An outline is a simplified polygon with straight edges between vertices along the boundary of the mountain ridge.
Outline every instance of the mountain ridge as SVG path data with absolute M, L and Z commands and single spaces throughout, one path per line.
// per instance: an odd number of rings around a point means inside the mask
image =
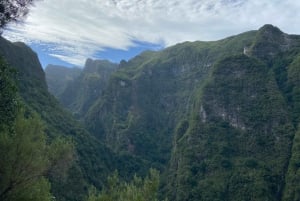
M 97 60 L 87 59 L 84 67 L 82 71 L 75 79 L 68 83 L 58 98 L 63 106 L 70 109 L 75 115 L 79 117 L 84 115 L 84 111 L 88 110 L 88 108 L 91 103 L 97 96 L 101 96 L 103 88 L 104 90 L 111 74 L 118 68 L 118 64 L 116 64 L 106 60 Z
M 128 156 L 114 153 L 105 145 L 89 133 L 80 122 L 76 121 L 69 112 L 62 108 L 58 101 L 48 91 L 45 75 L 36 53 L 23 43 L 12 43 L 1 37 L 0 38 L 0 54 L 12 68 L 17 72 L 15 77 L 12 78 L 16 80 L 18 89 L 18 93 L 22 103 L 28 112 L 37 113 L 45 124 L 45 132 L 47 136 L 47 140 L 51 141 L 54 137 L 71 139 L 75 146 L 76 158 L 74 164 L 66 174 L 66 178 L 53 178 L 47 174 L 51 183 L 51 191 L 57 200 L 76 200 L 80 201 L 85 199 L 88 193 L 88 188 L 92 185 L 98 188 L 103 188 L 106 183 L 107 175 L 112 174 L 114 170 L 118 170 L 122 178 L 130 178 L 134 173 L 143 174 L 147 171 L 142 160 Z
M 127 154 L 142 159 L 162 172 L 161 197 L 167 196 L 171 200 L 201 200 L 205 201 L 234 200 L 295 201 L 300 199 L 300 188 L 297 182 L 299 175 L 299 115 L 300 101 L 299 74 L 300 36 L 287 34 L 272 25 L 266 25 L 257 30 L 246 32 L 217 41 L 207 42 L 198 41 L 181 43 L 157 52 L 147 51 L 126 62 L 121 62 L 118 68 L 110 74 L 105 86 L 81 113 L 78 118 L 82 120 L 88 130 L 115 153 Z

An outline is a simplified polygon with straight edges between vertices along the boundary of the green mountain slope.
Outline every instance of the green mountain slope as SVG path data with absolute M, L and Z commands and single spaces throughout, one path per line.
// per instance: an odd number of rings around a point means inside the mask
M 182 118 L 186 118 L 192 110 L 194 96 L 199 87 L 204 83 L 211 70 L 212 66 L 216 60 L 230 54 L 237 54 L 243 52 L 244 45 L 250 44 L 255 36 L 254 32 L 248 32 L 238 36 L 229 38 L 215 42 L 196 42 L 192 43 L 188 42 L 171 47 L 159 52 L 145 52 L 126 63 L 122 63 L 119 70 L 112 74 L 107 87 L 104 93 L 90 109 L 86 116 L 86 122 L 89 129 L 96 136 L 100 139 L 105 141 L 107 145 L 117 152 L 124 152 L 144 158 L 159 166 L 165 166 L 168 162 L 172 145 L 173 132 L 176 125 Z
M 275 27 L 268 25 L 261 28 L 257 33 L 254 41 L 246 55 L 234 56 L 227 57 L 216 63 L 208 80 L 198 92 L 198 97 L 195 101 L 195 107 L 189 119 L 179 125 L 175 136 L 172 157 L 170 165 L 167 191 L 169 196 L 173 200 L 297 200 L 298 185 L 292 175 L 295 174 L 295 162 L 299 153 L 297 149 L 297 134 L 294 140 L 294 137 L 297 127 L 293 118 L 297 112 L 293 105 L 298 104 L 298 100 L 295 100 L 295 95 L 290 95 L 287 85 L 291 82 L 285 68 L 291 69 L 288 63 L 296 59 L 299 52 L 299 36 L 290 36 L 281 32 Z M 285 42 L 289 40 L 289 45 Z
M 278 88 L 273 75 L 265 64 L 255 59 L 244 56 L 233 56 L 220 61 L 215 67 L 209 82 L 203 87 L 201 98 L 194 110 L 195 112 L 188 122 L 188 128 L 183 132 L 179 129 L 177 133 L 171 165 L 170 164 L 171 175 L 178 175 L 169 188 L 170 194 L 174 200 L 279 200 L 284 184 L 284 177 L 290 155 L 290 150 L 294 133 L 292 122 L 287 111 L 287 106 Z M 175 188 L 177 193 L 172 195 Z
M 61 103 L 79 118 L 82 118 L 90 107 L 96 99 L 102 95 L 102 90 L 105 88 L 109 78 L 112 72 L 113 72 L 117 69 L 118 65 L 105 60 L 97 60 L 87 59 L 85 66 L 83 70 L 79 76 L 75 79 L 67 84 L 67 85 L 58 98 Z
M 110 173 L 108 167 L 119 169 L 124 176 L 153 166 L 163 172 L 160 191 L 161 197 L 167 196 L 169 200 L 188 201 L 201 200 L 205 201 L 230 200 L 296 201 L 300 199 L 299 171 L 300 151 L 299 147 L 300 95 L 300 36 L 287 34 L 272 25 L 266 25 L 256 31 L 251 31 L 217 41 L 207 42 L 184 42 L 157 52 L 147 51 L 126 62 L 121 62 L 117 68 L 116 64 L 103 78 L 103 73 L 93 68 L 86 68 L 82 73 L 63 93 L 65 95 L 61 102 L 80 118 L 93 136 L 88 135 L 81 126 L 75 126 L 83 133 L 79 135 L 74 127 L 78 122 L 71 120 L 66 123 L 63 119 L 65 114 L 61 114 L 61 118 L 45 115 L 44 119 L 52 125 L 61 125 L 57 130 L 71 128 L 64 132 L 73 134 L 78 139 L 78 151 L 81 158 L 78 167 L 83 173 L 82 179 L 102 187 L 103 176 L 99 172 Z M 46 102 L 39 105 L 33 101 L 34 109 L 43 113 Z M 34 81 L 36 77 L 43 78 L 43 72 L 31 75 Z M 94 161 L 84 161 L 91 155 Z M 104 151 L 106 155 L 97 155 Z M 40 101 L 44 99 L 36 95 Z M 24 97 L 29 95 L 25 92 Z
M 111 77 L 104 93 L 89 110 L 85 118 L 87 127 L 97 137 L 118 153 L 126 153 L 146 159 L 156 167 L 166 169 L 162 192 L 167 194 L 170 200 L 284 200 L 290 190 L 295 194 L 290 200 L 297 200 L 297 187 L 292 187 L 296 181 L 292 175 L 297 174 L 298 168 L 291 167 L 290 159 L 297 160 L 298 153 L 294 138 L 299 118 L 299 98 L 298 81 L 299 71 L 297 58 L 299 53 L 300 37 L 286 34 L 271 25 L 266 25 L 257 31 L 252 31 L 214 42 L 188 42 L 176 45 L 159 52 L 146 52 L 127 62 L 123 62 L 120 67 Z
M 61 94 L 65 89 L 69 82 L 73 81 L 76 78 L 80 75 L 81 71 L 81 69 L 76 67 L 70 68 L 62 66 L 54 65 L 47 65 L 47 67 L 45 69 L 46 80 L 48 85 L 48 91 L 52 94 L 57 98 L 59 98 Z
M 64 110 L 53 96 L 48 93 L 46 84 L 45 75 L 35 53 L 23 43 L 12 43 L 0 37 L 0 55 L 3 56 L 10 65 L 17 70 L 17 75 L 16 79 L 18 84 L 18 90 L 23 101 L 27 108 L 39 114 L 46 125 L 46 133 L 50 140 L 54 137 L 70 137 L 75 143 L 77 155 L 77 159 L 74 165 L 69 171 L 65 179 L 50 178 L 52 186 L 52 191 L 57 200 L 83 200 L 87 194 L 87 190 L 90 185 L 94 185 L 98 188 L 102 187 L 106 181 L 107 175 L 111 174 L 114 170 L 119 170 L 121 176 L 125 178 L 134 174 L 134 172 L 140 172 L 144 173 L 148 170 L 142 170 L 144 162 L 140 160 L 127 156 L 121 156 L 114 153 L 103 144 L 87 132 L 80 123 L 75 120 L 69 113 Z

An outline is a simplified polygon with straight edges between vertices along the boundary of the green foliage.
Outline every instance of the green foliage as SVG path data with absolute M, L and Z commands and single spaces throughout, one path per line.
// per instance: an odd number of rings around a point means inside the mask
M 168 184 L 168 195 L 171 200 L 270 200 L 276 200 L 284 187 L 283 173 L 289 160 L 289 154 L 294 131 L 292 123 L 289 119 L 288 110 L 283 97 L 275 81 L 274 75 L 262 61 L 254 58 L 242 55 L 237 55 L 224 58 L 215 65 L 209 81 L 202 88 L 201 97 L 188 123 L 189 127 L 180 139 L 176 141 L 172 155 L 170 173 Z M 183 123 L 177 127 L 182 128 Z
M 299 123 L 300 119 L 300 55 L 297 55 L 297 56 L 294 60 L 288 67 L 288 83 L 290 91 L 291 96 L 291 100 L 293 111 L 293 115 L 296 126 Z
M 1 153 L 0 155 L 1 159 L 0 170 L 0 196 L 1 200 L 51 200 L 50 185 L 48 181 L 43 177 L 48 169 L 49 168 L 48 147 L 46 143 L 46 137 L 43 131 L 44 126 L 39 118 L 37 117 L 24 118 L 23 112 L 17 115 L 14 130 L 16 131 L 12 133 L 6 131 L 0 134 L 0 149 Z
M 300 188 L 299 184 L 300 180 L 300 131 L 298 130 L 295 135 L 292 150 L 292 155 L 289 164 L 288 170 L 286 175 L 285 182 L 286 183 L 282 201 L 283 200 L 286 201 L 296 201 L 300 199 Z
M 118 169 L 122 178 L 130 178 L 135 172 L 139 175 L 143 175 L 147 172 L 145 166 L 146 162 L 141 159 L 126 155 L 121 155 L 114 153 L 101 142 L 86 131 L 80 122 L 76 121 L 69 112 L 63 109 L 56 99 L 48 93 L 44 73 L 36 54 L 28 47 L 24 44 L 20 43 L 12 43 L 0 37 L 0 55 L 3 55 L 8 63 L 15 68 L 17 72 L 14 80 L 17 80 L 18 94 L 22 103 L 26 109 L 26 114 L 38 113 L 43 122 L 45 122 L 45 132 L 47 136 L 47 143 L 55 148 L 59 147 L 68 152 L 59 156 L 49 156 L 54 161 L 50 163 L 51 169 L 47 171 L 46 175 L 51 183 L 51 191 L 56 200 L 65 201 L 73 200 L 78 201 L 83 200 L 87 193 L 88 185 L 93 184 L 99 189 L 103 186 L 107 175 L 111 174 L 114 169 Z M 70 152 L 71 148 L 60 147 L 65 144 L 75 148 L 76 149 Z M 68 160 L 74 156 L 74 163 Z M 57 154 L 65 152 L 57 150 Z M 69 170 L 64 168 L 71 165 Z M 60 168 L 64 169 L 61 172 Z
M 17 114 L 12 133 L 8 130 L 0 133 L 0 196 L 1 200 L 51 200 L 52 195 L 50 193 L 50 184 L 45 175 L 57 178 L 63 178 L 68 170 L 72 166 L 74 159 L 74 145 L 70 140 L 61 138 L 54 139 L 50 144 L 47 142 L 47 138 L 44 132 L 45 127 L 40 118 L 35 114 L 26 118 L 22 111 Z
M 124 153 L 142 158 L 151 164 L 157 164 L 163 171 L 170 159 L 170 166 L 163 182 L 162 193 L 167 192 L 171 200 L 275 200 L 281 197 L 284 186 L 284 179 L 289 160 L 295 129 L 291 117 L 298 118 L 298 93 L 291 75 L 298 76 L 292 69 L 297 69 L 299 65 L 295 58 L 298 53 L 299 37 L 287 35 L 271 25 L 266 25 L 258 31 L 253 31 L 213 42 L 188 42 L 176 45 L 159 52 L 144 52 L 128 62 L 122 62 L 120 69 L 113 73 L 104 92 L 88 110 L 85 120 L 87 127 L 97 138 L 103 141 L 117 153 Z
M 145 52 L 127 62 L 123 61 L 115 72 L 101 72 L 91 68 L 86 69 L 65 95 L 69 107 L 82 118 L 85 113 L 84 122 L 94 136 L 89 134 L 72 116 L 62 109 L 54 98 L 48 94 L 43 72 L 31 50 L 20 43 L 12 44 L 0 39 L 0 52 L 18 71 L 20 94 L 27 108 L 40 114 L 42 120 L 46 122 L 45 131 L 50 140 L 46 142 L 48 163 L 45 172 L 51 183 L 51 190 L 58 201 L 83 200 L 87 193 L 87 186 L 93 184 L 88 197 L 88 201 L 131 200 L 157 200 L 158 178 L 155 172 L 143 179 L 137 176 L 130 182 L 123 182 L 129 180 L 136 171 L 138 175 L 144 175 L 148 167 L 155 167 L 161 170 L 166 170 L 161 185 L 162 198 L 165 193 L 173 201 L 213 200 L 217 201 L 226 200 L 238 201 L 245 200 L 267 201 L 280 200 L 299 200 L 298 178 L 299 158 L 299 132 L 294 136 L 299 117 L 300 92 L 299 87 L 299 53 L 300 37 L 285 34 L 275 27 L 268 25 L 257 31 L 253 31 L 213 42 L 185 42 L 158 52 Z M 29 187 L 36 186 L 27 195 L 38 196 L 35 190 L 45 194 L 49 191 L 49 182 L 42 176 L 40 181 Z M 115 168 L 121 175 L 114 174 L 105 184 L 106 175 L 110 175 Z M 245 46 L 250 51 L 242 55 Z M 77 154 L 74 163 L 75 149 Z M 95 189 L 103 189 L 100 193 Z M 8 86 L 8 91 L 14 93 Z
M 294 49 L 284 54 L 278 59 L 276 60 L 275 65 L 276 75 L 281 75 L 282 79 L 278 79 L 278 83 L 282 86 L 282 90 L 290 107 L 290 111 L 294 124 L 297 129 L 293 141 L 293 145 L 290 152 L 290 159 L 285 177 L 285 186 L 283 192 L 282 200 L 287 201 L 295 201 L 300 199 L 299 177 L 300 145 L 299 131 L 300 109 L 300 100 L 299 96 L 300 92 L 299 88 L 300 80 L 300 64 L 299 49 Z
M 9 67 L 2 57 L 0 57 L 0 130 L 2 130 L 4 126 L 5 127 L 9 128 L 13 122 L 16 116 L 17 100 L 17 93 L 17 88 L 15 83 L 13 79 L 15 74 L 14 70 Z
M 103 190 L 99 193 L 97 191 L 94 187 L 90 187 L 89 194 L 87 201 L 157 201 L 157 195 L 159 184 L 159 172 L 151 168 L 149 174 L 145 179 L 135 176 L 132 181 L 128 183 L 126 182 L 121 182 L 119 178 L 117 171 L 113 175 L 108 177 L 108 187 Z
M 244 45 L 248 45 L 255 36 L 252 32 L 247 32 L 236 37 L 232 37 L 216 42 L 203 42 L 183 43 L 158 52 L 152 52 L 148 51 L 139 55 L 127 62 L 123 62 L 119 69 L 112 74 L 103 95 L 99 96 L 89 109 L 85 118 L 85 122 L 89 131 L 115 151 L 132 155 L 142 158 L 161 170 L 165 168 L 170 157 L 174 131 L 178 122 L 188 117 L 192 109 L 195 93 L 206 79 L 211 69 L 212 64 L 217 60 L 227 54 L 236 54 L 242 52 Z M 183 134 L 178 132 L 178 135 Z
M 49 176 L 53 178 L 60 179 L 64 179 L 67 177 L 68 171 L 73 164 L 75 160 L 76 156 L 75 150 L 75 146 L 74 142 L 70 139 L 61 137 L 58 137 L 51 141 L 51 143 L 48 148 L 48 156 L 50 163 L 50 168 L 48 172 Z

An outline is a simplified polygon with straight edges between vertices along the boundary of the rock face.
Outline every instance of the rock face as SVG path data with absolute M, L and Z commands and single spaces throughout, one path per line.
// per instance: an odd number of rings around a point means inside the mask
M 85 66 L 79 76 L 69 82 L 68 83 L 58 98 L 63 105 L 79 118 L 83 117 L 89 108 L 98 97 L 102 95 L 102 91 L 106 86 L 111 74 L 118 68 L 118 65 L 105 60 L 97 60 L 87 59 Z
M 82 70 L 79 68 L 75 67 L 71 68 L 62 66 L 54 65 L 48 65 L 45 69 L 46 80 L 48 85 L 48 89 L 50 93 L 54 95 L 57 98 L 59 98 L 69 83 L 70 82 L 71 82 L 79 76 Z

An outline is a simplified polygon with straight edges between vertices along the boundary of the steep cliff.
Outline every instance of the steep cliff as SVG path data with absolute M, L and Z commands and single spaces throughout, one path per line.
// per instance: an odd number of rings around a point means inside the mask
M 298 135 L 294 138 L 297 128 L 297 123 L 294 118 L 300 114 L 294 107 L 300 103 L 295 94 L 291 95 L 291 86 L 292 79 L 289 73 L 293 67 L 296 78 L 299 73 L 294 67 L 299 53 L 299 36 L 291 36 L 283 33 L 277 28 L 267 24 L 258 31 L 249 51 L 246 55 L 229 56 L 214 64 L 211 74 L 206 83 L 199 89 L 193 112 L 188 120 L 182 122 L 178 126 L 173 143 L 173 150 L 170 165 L 167 191 L 170 199 L 175 200 L 295 200 L 299 199 L 297 186 L 293 175 L 297 173 L 298 167 L 294 165 L 298 159 L 299 152 L 297 148 L 298 140 Z
M 155 166 L 163 170 L 166 168 L 162 191 L 172 200 L 298 200 L 297 187 L 292 187 L 296 180 L 292 175 L 297 175 L 298 168 L 295 164 L 298 159 L 297 138 L 294 139 L 299 119 L 298 68 L 299 36 L 286 34 L 271 25 L 266 25 L 257 31 L 251 31 L 216 42 L 188 42 L 171 47 L 159 52 L 146 52 L 123 64 L 111 77 L 106 91 L 90 109 L 86 117 L 87 126 L 92 133 L 117 152 L 125 152 L 148 160 Z M 289 199 L 285 199 L 291 190 L 294 194 Z M 291 158 L 294 162 L 292 168 Z
M 300 90 L 300 36 L 287 34 L 272 25 L 266 25 L 256 31 L 251 31 L 217 41 L 207 42 L 184 42 L 157 52 L 146 51 L 127 62 L 123 62 L 106 76 L 105 84 L 93 85 L 91 79 L 87 82 L 83 82 L 85 76 L 95 77 L 95 83 L 100 83 L 99 74 L 92 70 L 85 73 L 67 97 L 71 99 L 66 105 L 83 119 L 88 130 L 115 153 L 140 159 L 144 162 L 135 164 L 158 168 L 162 171 L 161 195 L 172 200 L 185 201 L 202 200 L 213 201 L 234 200 L 295 201 L 300 199 L 299 181 L 300 155 L 299 150 Z M 80 89 L 85 89 L 88 93 L 81 92 L 86 96 L 82 99 L 71 95 L 79 93 Z
M 72 68 L 62 66 L 54 65 L 48 65 L 45 69 L 46 80 L 48 85 L 48 91 L 52 94 L 57 98 L 58 98 L 62 95 L 61 94 L 65 89 L 68 84 L 79 76 L 81 72 L 81 69 L 76 67 L 72 67 Z
M 68 83 L 65 88 L 59 96 L 58 99 L 61 103 L 80 119 L 83 117 L 89 108 L 95 101 L 98 97 L 102 96 L 102 92 L 106 87 L 106 86 L 111 74 L 117 69 L 118 65 L 105 60 L 97 60 L 87 59 L 86 63 L 84 68 L 78 77 Z
M 119 70 L 112 74 L 105 92 L 89 110 L 86 117 L 86 122 L 89 129 L 96 136 L 117 152 L 125 152 L 142 157 L 159 166 L 164 166 L 168 163 L 170 156 L 174 129 L 180 120 L 188 117 L 192 110 L 195 94 L 207 79 L 211 71 L 213 64 L 219 59 L 227 55 L 242 53 L 245 45 L 250 44 L 255 37 L 254 32 L 247 32 L 237 36 L 214 42 L 188 42 L 176 45 L 159 52 L 145 52 L 129 61 L 121 65 Z

